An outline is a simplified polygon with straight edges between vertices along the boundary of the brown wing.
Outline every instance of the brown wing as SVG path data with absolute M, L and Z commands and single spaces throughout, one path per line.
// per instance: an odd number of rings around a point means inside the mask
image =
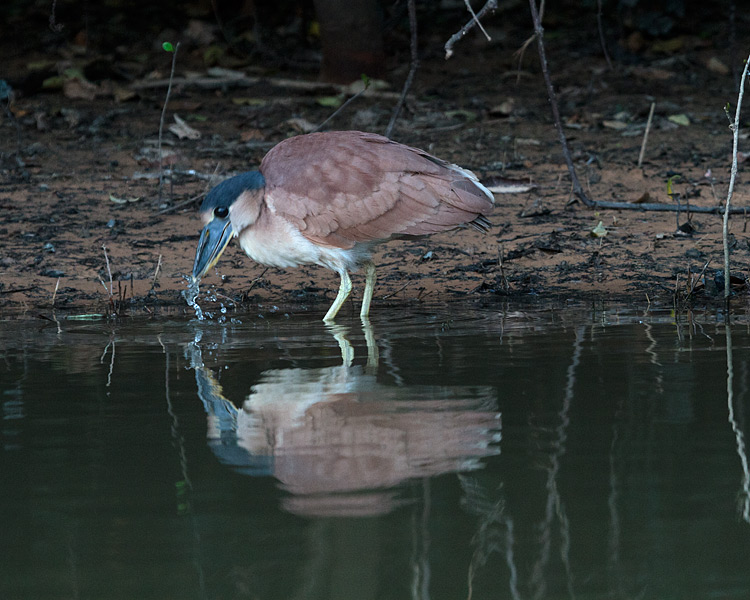
M 399 144 L 379 135 L 352 131 L 309 134 L 288 139 L 275 146 L 263 159 L 260 169 L 266 181 L 265 200 L 269 208 L 297 226 L 305 237 L 316 243 L 330 247 L 351 248 L 357 242 L 382 240 L 399 235 L 424 235 L 453 228 L 480 218 L 492 210 L 492 195 L 470 173 L 414 148 Z

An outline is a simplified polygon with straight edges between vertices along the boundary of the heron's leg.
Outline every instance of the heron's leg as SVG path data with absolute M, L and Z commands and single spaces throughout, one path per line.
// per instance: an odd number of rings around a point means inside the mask
M 342 366 L 347 367 L 351 367 L 354 356 L 354 350 L 347 337 L 348 331 L 345 327 L 329 321 L 325 326 L 331 333 L 339 345 L 342 358 Z
M 365 287 L 363 295 L 360 317 L 365 320 L 369 315 L 369 310 L 374 291 L 374 287 L 376 282 L 376 269 L 375 265 L 372 261 L 368 261 L 365 265 L 366 277 Z
M 352 289 L 352 283 L 349 274 L 344 270 L 340 271 L 341 282 L 337 297 L 327 312 L 323 319 L 325 321 L 333 321 L 339 310 L 350 294 Z
M 377 373 L 377 369 L 379 362 L 379 351 L 376 338 L 371 324 L 368 317 L 361 317 L 361 321 L 362 325 L 367 347 L 367 355 L 366 372 L 373 373 Z

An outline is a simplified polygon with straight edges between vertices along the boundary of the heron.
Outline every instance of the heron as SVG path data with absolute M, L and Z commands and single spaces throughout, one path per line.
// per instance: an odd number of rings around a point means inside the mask
M 216 263 L 234 236 L 250 259 L 267 266 L 289 268 L 315 264 L 340 274 L 340 286 L 336 298 L 322 320 L 332 322 L 352 291 L 351 272 L 364 268 L 365 280 L 360 317 L 367 320 L 376 281 L 376 268 L 371 256 L 374 246 L 392 239 L 417 238 L 444 231 L 470 227 L 485 233 L 491 224 L 487 218 L 493 208 L 494 197 L 472 172 L 420 150 L 375 134 L 356 131 L 331 131 L 295 136 L 278 143 L 264 156 L 258 169 L 230 177 L 210 190 L 202 203 L 200 211 L 203 226 L 197 248 L 192 274 L 194 285 Z

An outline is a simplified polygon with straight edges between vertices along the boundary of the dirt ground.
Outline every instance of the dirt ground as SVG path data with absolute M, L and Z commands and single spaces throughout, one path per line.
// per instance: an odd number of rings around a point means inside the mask
M 181 295 L 191 268 L 200 229 L 196 208 L 212 174 L 231 174 L 254 168 L 272 145 L 330 117 L 337 89 L 293 87 L 288 80 L 315 82 L 315 72 L 276 71 L 235 59 L 230 68 L 259 79 L 254 83 L 206 89 L 184 81 L 173 88 L 167 111 L 164 140 L 168 163 L 178 171 L 158 198 L 157 138 L 165 86 L 144 87 L 142 83 L 169 76 L 169 55 L 155 50 L 125 81 L 106 74 L 49 91 L 21 91 L 0 118 L 0 315 L 49 313 L 152 313 L 167 309 L 192 312 Z M 487 23 L 493 42 L 473 34 L 456 46 L 453 59 L 443 59 L 444 32 L 426 31 L 421 38 L 422 61 L 406 107 L 391 137 L 475 171 L 484 180 L 505 177 L 535 184 L 530 192 L 497 195 L 492 230 L 487 236 L 468 230 L 380 246 L 375 256 L 380 275 L 372 312 L 430 301 L 490 303 L 511 298 L 624 300 L 631 303 L 719 302 L 713 274 L 723 265 L 720 215 L 591 209 L 571 200 L 570 184 L 553 124 L 534 44 L 520 63 L 514 55 L 531 30 L 520 17 L 513 21 L 498 19 Z M 670 178 L 683 206 L 716 206 L 726 199 L 731 165 L 732 137 L 724 107 L 737 104 L 730 52 L 719 22 L 708 34 L 675 35 L 668 43 L 632 35 L 609 41 L 614 68 L 606 66 L 593 17 L 577 29 L 548 27 L 547 51 L 576 168 L 587 193 L 595 200 L 676 203 L 667 193 Z M 233 243 L 201 288 L 224 305 L 250 311 L 324 311 L 337 293 L 338 276 L 316 266 L 286 271 L 256 265 Z M 408 68 L 408 45 L 390 58 L 389 92 L 360 96 L 325 127 L 384 132 Z M 44 61 L 73 66 L 99 59 L 69 44 L 54 52 L 3 47 L 5 79 L 28 82 L 33 64 Z M 743 279 L 750 263 L 750 235 L 745 217 L 732 216 L 733 273 Z M 177 76 L 208 76 L 198 47 L 178 53 Z M 733 205 L 750 206 L 747 175 L 741 163 Z M 181 139 L 166 129 L 178 114 L 201 137 Z M 642 167 L 636 167 L 651 102 L 656 106 Z M 361 296 L 362 277 L 354 275 L 355 301 Z M 743 130 L 739 150 L 749 150 Z M 738 285 L 737 296 L 745 298 L 745 285 Z

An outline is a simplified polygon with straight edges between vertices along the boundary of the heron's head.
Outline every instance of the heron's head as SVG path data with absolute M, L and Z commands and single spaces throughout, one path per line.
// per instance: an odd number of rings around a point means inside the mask
M 237 235 L 243 229 L 253 224 L 258 216 L 265 186 L 265 179 L 259 171 L 251 171 L 227 179 L 210 190 L 201 206 L 200 215 L 204 224 L 198 244 L 192 274 L 193 281 L 200 279 L 218 260 L 228 244 L 233 234 Z

